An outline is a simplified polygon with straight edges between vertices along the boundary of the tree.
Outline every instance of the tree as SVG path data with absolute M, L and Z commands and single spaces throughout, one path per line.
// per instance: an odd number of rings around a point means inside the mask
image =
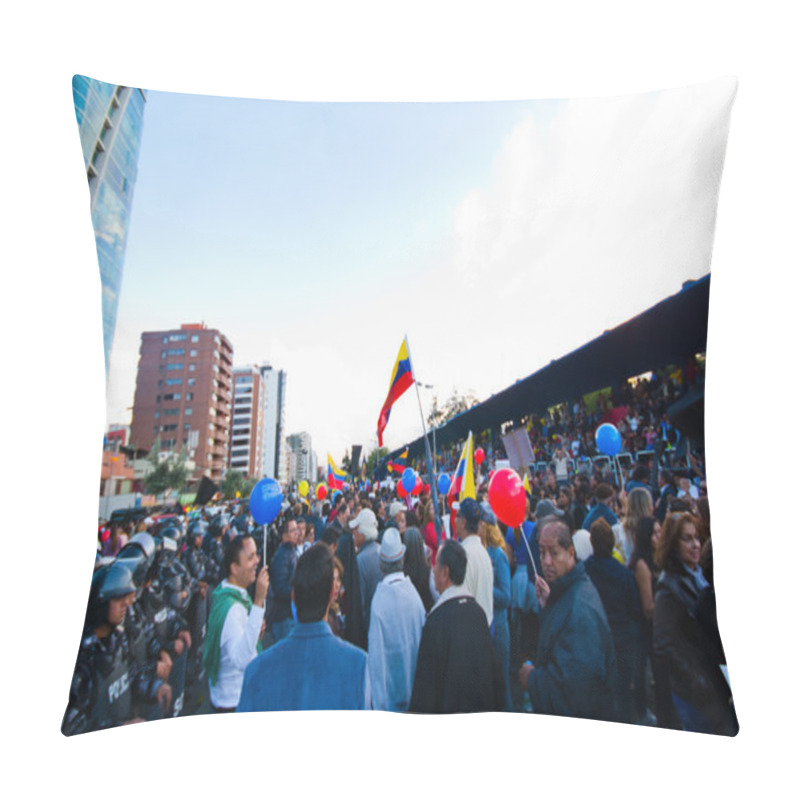
M 150 494 L 159 495 L 170 489 L 181 490 L 185 484 L 188 476 L 188 472 L 185 462 L 186 454 L 185 447 L 179 455 L 169 454 L 165 459 L 159 459 L 159 452 L 160 440 L 157 438 L 148 457 L 151 468 L 144 479 L 145 490 Z
M 235 499 L 237 490 L 243 498 L 246 490 L 246 479 L 243 473 L 235 469 L 229 468 L 226 472 L 220 485 L 220 490 L 225 501 Z
M 433 407 L 427 418 L 428 424 L 432 427 L 439 427 L 459 414 L 477 405 L 479 401 L 474 396 L 471 391 L 461 394 L 454 388 L 450 396 L 442 408 L 439 406 L 437 396 L 433 397 Z
M 379 463 L 388 456 L 389 450 L 387 447 L 382 447 L 372 451 L 367 458 L 367 470 L 368 474 L 372 474 L 376 470 Z
M 341 461 L 341 469 L 345 471 L 348 475 L 351 474 L 351 460 L 349 451 L 346 451 Z

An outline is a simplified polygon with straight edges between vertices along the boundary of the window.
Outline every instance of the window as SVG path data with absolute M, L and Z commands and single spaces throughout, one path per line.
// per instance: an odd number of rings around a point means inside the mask
M 171 348 L 166 351 L 168 356 L 181 356 L 185 355 L 185 348 Z
M 188 392 L 186 395 L 186 400 L 188 401 L 192 401 L 193 399 L 193 392 Z
M 182 370 L 184 366 L 181 362 L 176 364 L 167 364 L 165 368 L 169 371 Z M 190 365 L 190 369 L 192 368 Z
M 173 334 L 169 336 L 169 341 L 172 342 L 186 341 L 187 336 L 184 332 L 183 334 Z
M 154 418 L 157 419 L 159 418 L 159 413 L 157 410 L 154 415 Z
M 164 359 L 166 358 L 166 352 L 167 351 L 163 350 L 161 352 L 161 358 Z
M 164 336 L 166 337 L 163 337 L 163 344 L 167 344 L 168 342 L 168 337 Z
M 181 385 L 183 380 L 182 378 L 172 378 L 170 379 L 166 379 L 165 384 L 165 385 L 172 386 L 177 385 Z M 160 386 L 161 382 L 159 382 Z
M 161 428 L 162 432 L 169 432 L 177 430 L 177 425 L 175 424 L 172 424 L 168 425 L 163 425 Z
M 187 416 L 192 415 L 192 409 L 190 406 L 189 408 L 185 408 L 184 412 L 184 416 Z
M 196 364 L 194 363 L 190 363 L 189 366 L 189 371 L 195 371 L 196 369 Z
M 191 349 L 190 352 L 190 357 L 197 357 L 198 353 L 199 352 L 195 349 Z
M 191 424 L 189 423 L 185 423 L 184 426 L 184 431 L 187 432 L 191 429 Z
M 180 413 L 178 408 L 169 408 L 171 409 L 166 409 L 163 411 L 163 415 L 166 416 L 176 416 Z
M 188 378 L 187 383 L 188 386 L 194 386 L 195 384 L 195 378 Z
M 162 398 L 166 401 L 178 401 L 182 398 L 180 393 L 165 393 Z

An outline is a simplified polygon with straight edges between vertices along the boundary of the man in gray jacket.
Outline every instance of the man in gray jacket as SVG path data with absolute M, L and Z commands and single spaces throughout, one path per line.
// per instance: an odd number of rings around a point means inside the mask
M 362 509 L 356 517 L 348 523 L 353 533 L 354 542 L 357 550 L 356 560 L 359 578 L 363 617 L 365 628 L 369 630 L 371 604 L 375 591 L 383 576 L 380 567 L 379 547 L 377 543 L 378 535 L 377 520 L 373 511 L 369 509 Z

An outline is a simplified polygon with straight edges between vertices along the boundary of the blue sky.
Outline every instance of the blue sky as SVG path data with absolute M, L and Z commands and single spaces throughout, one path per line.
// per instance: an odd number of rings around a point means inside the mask
M 140 332 L 202 321 L 221 330 L 233 342 L 236 365 L 267 360 L 288 373 L 286 420 L 289 432 L 308 430 L 320 460 L 330 451 L 337 460 L 352 443 L 374 444 L 376 422 L 400 341 L 407 332 L 417 373 L 443 400 L 454 389 L 473 392 L 482 399 L 635 314 L 708 271 L 721 157 L 719 119 L 726 113 L 729 83 L 716 81 L 701 88 L 602 100 L 432 104 L 296 103 L 149 93 L 108 391 L 108 422 L 127 421 L 132 403 Z M 391 448 L 421 433 L 415 398 L 408 393 L 394 410 L 385 439 Z

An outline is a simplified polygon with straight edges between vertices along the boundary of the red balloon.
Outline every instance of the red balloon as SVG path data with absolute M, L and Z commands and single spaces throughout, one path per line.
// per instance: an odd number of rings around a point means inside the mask
M 496 470 L 490 481 L 488 491 L 488 499 L 491 507 L 500 521 L 515 528 L 521 525 L 525 518 L 526 498 L 523 484 L 517 473 L 510 469 Z
M 417 474 L 415 485 L 411 493 L 413 496 L 417 496 L 421 494 L 423 487 L 423 483 L 421 477 Z
M 320 484 L 317 489 L 316 494 L 318 500 L 324 500 L 327 495 L 327 489 L 324 485 Z
M 478 448 L 475 452 L 475 460 L 478 465 L 480 465 L 484 462 L 485 458 L 485 453 L 482 448 Z
M 396 488 L 398 496 L 402 499 L 407 497 L 408 493 L 400 480 L 397 484 Z

